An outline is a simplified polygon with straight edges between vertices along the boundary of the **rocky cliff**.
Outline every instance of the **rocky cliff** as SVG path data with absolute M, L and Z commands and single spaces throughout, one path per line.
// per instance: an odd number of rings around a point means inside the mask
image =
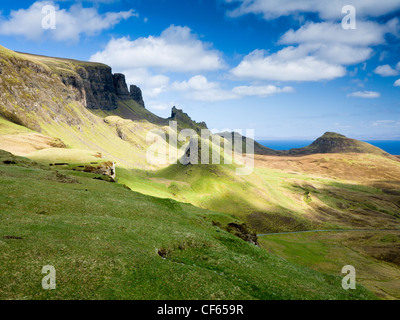
M 183 110 L 179 109 L 178 109 L 174 106 L 171 111 L 171 117 L 167 119 L 170 121 L 176 121 L 181 129 L 193 129 L 197 132 L 200 133 L 202 128 L 203 129 L 207 129 L 207 126 L 205 122 L 197 122 L 191 119 L 188 115 L 188 114 L 183 112 Z
M 82 107 L 102 116 L 117 115 L 127 119 L 136 120 L 146 120 L 157 125 L 167 125 L 169 120 L 178 121 L 179 129 L 192 128 L 198 131 L 203 128 L 207 128 L 205 122 L 197 123 L 179 109 L 173 108 L 172 115 L 169 119 L 163 119 L 146 110 L 141 89 L 135 85 L 130 85 L 129 91 L 124 74 L 117 73 L 113 74 L 109 66 L 99 63 L 92 63 L 67 59 L 55 58 L 15 52 L 0 46 L 0 115 L 13 122 L 41 132 L 43 128 L 43 123 L 54 121 L 81 128 L 83 121 L 79 111 Z
M 145 107 L 145 104 L 143 98 L 141 89 L 137 86 L 135 85 L 131 85 L 130 88 L 130 94 L 131 98 L 135 101 L 140 105 L 144 107 Z

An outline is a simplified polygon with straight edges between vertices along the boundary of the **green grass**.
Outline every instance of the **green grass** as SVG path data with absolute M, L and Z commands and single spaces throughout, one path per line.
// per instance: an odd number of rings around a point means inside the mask
M 386 299 L 400 299 L 399 273 L 400 269 L 400 265 L 388 262 L 382 259 L 376 259 L 386 252 L 394 252 L 398 256 L 400 237 L 400 233 L 387 231 L 375 232 L 335 232 L 291 234 L 274 235 L 264 236 L 259 238 L 260 244 L 270 252 L 277 254 L 288 261 L 312 268 L 318 271 L 335 275 L 340 274 L 342 267 L 346 265 L 352 265 L 356 268 L 357 283 L 364 285 L 375 293 L 380 297 Z
M 0 116 L 0 135 L 8 135 L 24 133 L 33 132 L 33 131 L 27 128 L 17 124 L 11 122 L 7 120 Z
M 61 177 L 54 171 L 46 169 L 27 160 L 0 152 L 0 248 L 0 284 L 0 299 L 375 299 L 374 295 L 361 287 L 354 291 L 344 291 L 341 287 L 341 278 L 317 272 L 305 267 L 288 262 L 240 239 L 212 225 L 211 220 L 230 220 L 231 216 L 201 209 L 168 199 L 160 199 L 133 192 L 120 185 L 92 179 L 91 174 L 76 172 L 68 179 Z M 41 270 L 44 265 L 53 265 L 57 271 L 57 290 L 46 291 L 41 288 Z M 3 160 L 11 159 L 18 164 L 2 165 Z M 165 252 L 166 260 L 159 256 L 157 250 Z M 5 239 L 4 236 L 15 236 L 23 239 Z

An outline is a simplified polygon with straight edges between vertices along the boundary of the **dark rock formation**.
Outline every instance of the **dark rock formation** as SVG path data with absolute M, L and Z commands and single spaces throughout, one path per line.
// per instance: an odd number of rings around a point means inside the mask
M 180 128 L 184 129 L 188 128 L 189 129 L 193 129 L 199 133 L 201 132 L 201 129 L 207 129 L 207 126 L 205 122 L 197 122 L 193 120 L 185 113 L 180 109 L 178 109 L 174 106 L 171 111 L 171 117 L 167 119 L 170 121 L 177 121 Z
M 139 104 L 145 107 L 144 101 L 143 98 L 141 89 L 135 85 L 131 85 L 130 88 L 130 94 L 131 98 Z
M 126 82 L 125 75 L 123 74 L 117 73 L 113 75 L 114 83 L 114 87 L 116 91 L 116 93 L 119 99 L 123 100 L 127 100 L 131 99 Z
M 100 174 L 106 176 L 108 176 L 112 182 L 115 182 L 116 174 L 115 163 L 110 161 L 108 161 L 95 166 L 87 165 L 85 166 L 83 171 L 95 174 Z
M 258 240 L 257 236 L 255 232 L 249 230 L 247 226 L 244 224 L 233 223 L 229 223 L 226 228 L 227 231 L 247 242 L 248 242 L 257 246 L 259 246 Z
M 132 99 L 144 106 L 141 90 L 134 85 L 133 94 L 131 85 L 131 92 L 129 92 L 126 82 L 125 75 L 118 73 L 112 75 L 112 69 L 105 65 L 87 65 L 77 68 L 76 73 L 68 73 L 60 75 L 62 80 L 65 85 L 69 85 L 75 88 L 80 92 L 80 96 L 76 97 L 79 99 L 85 99 L 87 109 L 114 110 L 118 107 L 118 101 Z
M 83 88 L 85 92 L 86 104 L 87 108 L 92 109 L 113 110 L 117 108 L 117 94 L 112 73 L 110 67 L 103 65 L 88 65 L 78 69 L 77 72 L 81 79 L 76 79 L 71 84 L 79 89 L 81 81 L 83 82 Z
M 256 233 L 248 228 L 246 224 L 243 223 L 241 224 L 233 222 L 225 226 L 222 226 L 220 222 L 214 221 L 212 221 L 212 225 L 221 228 L 230 233 L 240 238 L 245 241 L 255 245 L 259 246 L 258 238 Z

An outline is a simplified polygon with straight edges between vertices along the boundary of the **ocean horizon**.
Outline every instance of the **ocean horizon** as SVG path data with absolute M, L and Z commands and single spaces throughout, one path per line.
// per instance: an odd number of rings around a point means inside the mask
M 300 148 L 305 147 L 311 144 L 315 140 L 257 140 L 257 142 L 266 147 L 276 150 L 287 150 L 295 148 Z M 390 154 L 395 155 L 400 155 L 400 140 L 361 140 L 382 149 Z

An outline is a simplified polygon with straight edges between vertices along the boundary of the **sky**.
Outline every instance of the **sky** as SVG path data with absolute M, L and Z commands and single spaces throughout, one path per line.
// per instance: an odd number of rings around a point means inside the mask
M 254 129 L 256 139 L 314 139 L 328 131 L 338 132 L 357 139 L 372 140 L 400 140 L 400 0 L 204 0 L 164 0 L 20 1 L 2 1 L 0 16 L 0 45 L 16 51 L 105 63 L 111 66 L 114 72 L 125 73 L 128 84 L 138 85 L 142 89 L 147 109 L 160 116 L 168 118 L 172 105 L 182 109 L 197 121 L 205 121 L 210 129 L 226 130 Z M 353 8 L 345 8 L 350 3 Z

